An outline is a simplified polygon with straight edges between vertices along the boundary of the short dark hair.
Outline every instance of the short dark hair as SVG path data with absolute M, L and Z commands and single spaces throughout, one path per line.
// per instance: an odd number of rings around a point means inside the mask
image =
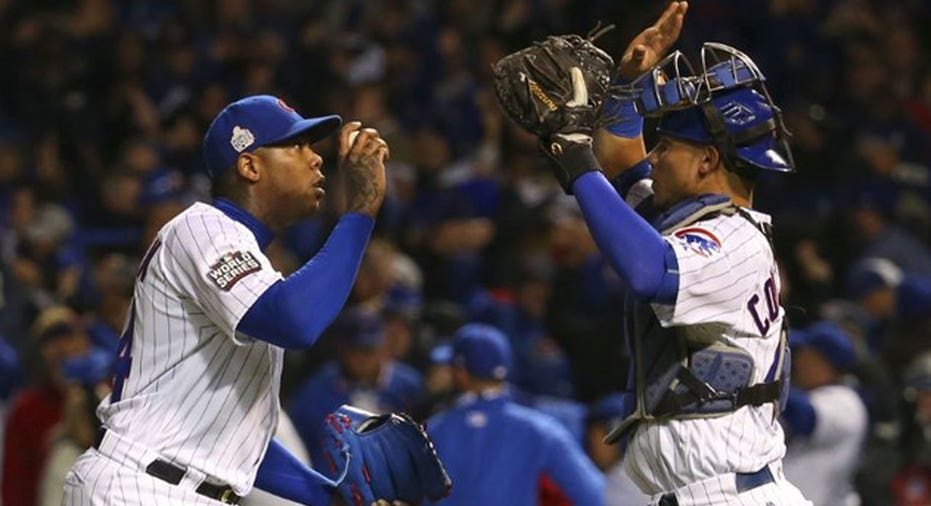
M 234 161 L 232 164 L 220 173 L 211 178 L 211 197 L 214 199 L 221 198 L 226 198 L 237 201 L 243 192 L 244 187 L 242 179 L 239 174 L 237 165 L 238 161 Z

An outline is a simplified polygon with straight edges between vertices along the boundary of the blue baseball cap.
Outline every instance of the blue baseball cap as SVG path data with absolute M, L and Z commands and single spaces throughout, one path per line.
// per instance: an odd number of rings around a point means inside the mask
M 835 368 L 840 371 L 846 371 L 853 367 L 857 361 L 856 351 L 851 339 L 843 329 L 833 322 L 824 320 L 812 324 L 804 329 L 792 329 L 789 333 L 789 343 L 793 348 L 808 347 L 815 349 Z
M 711 105 L 720 112 L 727 134 L 736 138 L 764 127 L 775 118 L 774 107 L 764 95 L 750 88 L 741 87 L 719 93 L 711 98 Z M 714 142 L 701 106 L 694 106 L 685 109 L 669 112 L 661 117 L 657 130 L 660 134 L 700 144 L 713 144 Z M 782 172 L 789 172 L 793 170 L 792 164 L 785 158 L 774 130 L 743 143 L 737 143 L 736 156 L 747 163 L 760 168 Z
M 901 269 L 890 260 L 882 258 L 866 258 L 856 263 L 851 269 L 846 281 L 846 287 L 849 298 L 856 300 L 862 298 L 874 291 L 881 288 L 896 288 L 901 284 L 905 276 Z
M 251 152 L 260 147 L 275 144 L 299 135 L 309 135 L 312 142 L 325 138 L 338 129 L 343 124 L 339 115 L 331 115 L 305 119 L 280 98 L 268 95 L 257 95 L 244 98 L 230 104 L 217 115 L 206 132 L 203 143 L 203 154 L 208 174 L 212 178 L 219 176 L 234 163 L 242 152 Z
M 470 374 L 477 377 L 502 380 L 506 378 L 512 366 L 512 354 L 510 345 L 506 336 L 497 328 L 489 325 L 481 324 L 467 324 L 455 332 L 453 339 L 451 361 L 452 365 L 464 367 Z

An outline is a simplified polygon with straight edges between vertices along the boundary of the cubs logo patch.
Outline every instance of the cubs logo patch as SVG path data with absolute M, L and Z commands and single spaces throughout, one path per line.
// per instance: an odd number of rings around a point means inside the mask
M 250 274 L 258 271 L 262 269 L 260 262 L 255 257 L 252 253 L 245 251 L 236 251 L 224 255 L 214 264 L 210 268 L 207 274 L 208 278 L 221 290 L 228 291 L 239 281 Z
M 295 109 L 288 105 L 283 99 L 279 98 L 277 98 L 277 103 L 279 107 L 288 112 L 296 112 Z
M 722 247 L 720 240 L 712 233 L 704 228 L 696 227 L 689 227 L 675 232 L 674 235 L 678 240 L 680 245 L 698 255 L 709 258 L 720 252 Z

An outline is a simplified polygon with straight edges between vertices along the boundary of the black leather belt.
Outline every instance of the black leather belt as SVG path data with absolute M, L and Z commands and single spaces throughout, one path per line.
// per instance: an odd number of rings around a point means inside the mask
M 145 470 L 146 473 L 161 480 L 173 485 L 178 485 L 187 473 L 186 469 L 161 459 L 156 459 L 148 465 Z M 236 494 L 228 485 L 216 485 L 203 481 L 195 490 L 196 493 L 225 504 L 237 505 L 242 498 Z M 99 450 L 102 441 L 106 433 L 105 428 L 98 431 L 96 439 L 94 443 L 94 448 Z
M 748 491 L 775 481 L 773 476 L 768 466 L 765 466 L 758 471 L 751 473 L 735 473 L 735 483 L 737 492 L 742 493 Z M 674 493 L 668 493 L 663 495 L 658 503 L 658 506 L 678 506 L 678 502 Z

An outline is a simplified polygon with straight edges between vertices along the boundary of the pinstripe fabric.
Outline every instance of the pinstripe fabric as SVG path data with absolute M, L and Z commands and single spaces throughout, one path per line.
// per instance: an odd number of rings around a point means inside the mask
M 66 478 L 64 499 L 61 506 L 215 506 L 221 503 L 198 494 L 193 491 L 169 484 L 100 454 L 93 450 L 88 450 L 77 462 Z
M 757 365 L 753 373 L 753 383 L 763 382 L 777 354 L 784 311 L 778 300 L 780 282 L 778 268 L 767 239 L 754 225 L 739 215 L 716 215 L 664 236 L 675 252 L 679 269 L 679 290 L 674 305 L 654 304 L 653 309 L 663 327 L 679 327 L 697 342 L 726 342 L 749 352 Z M 782 500 L 764 499 L 760 491 L 720 495 L 727 488 L 721 480 L 730 473 L 755 471 L 771 463 L 779 463 L 785 453 L 784 434 L 777 420 L 774 404 L 759 407 L 744 407 L 735 412 L 713 418 L 684 419 L 660 422 L 643 422 L 632 437 L 627 450 L 625 464 L 631 479 L 649 495 L 681 489 L 680 504 L 768 504 L 808 504 L 791 484 L 782 479 L 782 484 L 768 486 L 784 496 Z M 651 180 L 645 179 L 634 185 L 625 197 L 629 204 L 636 205 L 652 195 Z M 749 210 L 757 223 L 770 223 L 769 215 Z
M 733 474 L 720 475 L 674 490 L 678 506 L 811 506 L 812 503 L 804 498 L 797 488 L 787 481 L 778 464 L 770 466 L 774 481 L 743 492 L 737 491 Z M 651 498 L 650 506 L 659 505 L 663 494 L 657 494 Z
M 252 488 L 255 472 L 277 424 L 283 349 L 235 333 L 236 325 L 252 304 L 268 287 L 282 278 L 261 251 L 251 231 L 212 206 L 196 203 L 165 225 L 158 235 L 161 244 L 137 279 L 134 293 L 135 307 L 131 364 L 118 401 L 106 398 L 97 409 L 104 426 L 124 438 L 152 449 L 163 458 L 230 485 L 238 495 L 245 495 Z M 131 497 L 182 493 L 180 486 L 172 490 L 150 484 L 150 477 L 144 474 L 135 482 L 109 478 L 120 487 L 113 490 L 132 505 Z M 227 272 L 253 259 L 238 281 L 225 283 L 214 280 L 221 268 Z M 157 497 L 159 502 L 171 503 L 167 495 Z

